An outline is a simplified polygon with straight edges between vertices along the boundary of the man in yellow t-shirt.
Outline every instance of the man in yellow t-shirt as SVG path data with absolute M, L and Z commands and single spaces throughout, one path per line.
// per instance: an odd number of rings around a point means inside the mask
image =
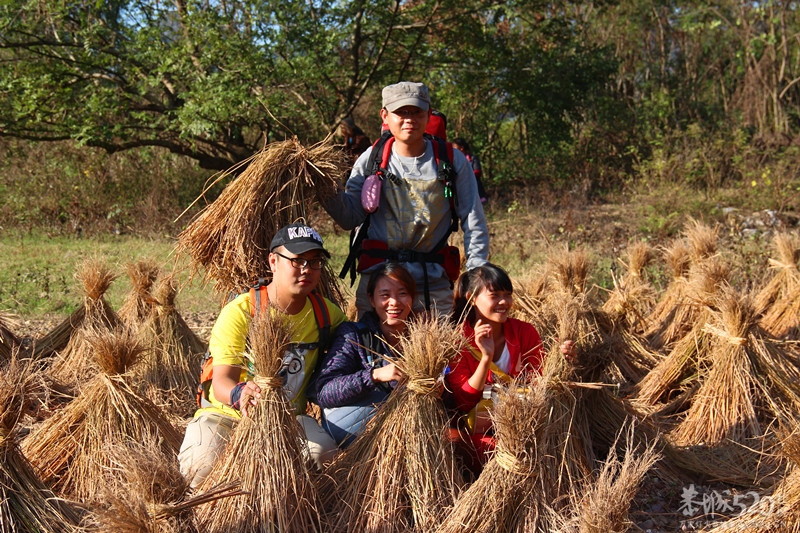
M 319 465 L 336 450 L 336 443 L 315 420 L 305 414 L 306 388 L 317 363 L 319 352 L 319 328 L 309 296 L 318 284 L 323 266 L 330 255 L 323 245 L 322 238 L 314 229 L 302 224 L 291 224 L 278 231 L 271 242 L 269 257 L 272 280 L 266 288 L 270 312 L 287 314 L 293 333 L 293 344 L 284 357 L 284 390 L 294 406 L 297 417 L 306 433 L 309 455 Z M 246 341 L 252 319 L 250 292 L 240 295 L 223 308 L 212 330 L 209 345 L 213 371 L 210 387 L 201 407 L 187 427 L 179 458 L 182 474 L 189 479 L 193 489 L 203 482 L 222 453 L 235 424 L 260 397 L 260 388 L 253 382 L 246 355 Z M 344 313 L 332 302 L 325 299 L 332 331 L 346 320 Z

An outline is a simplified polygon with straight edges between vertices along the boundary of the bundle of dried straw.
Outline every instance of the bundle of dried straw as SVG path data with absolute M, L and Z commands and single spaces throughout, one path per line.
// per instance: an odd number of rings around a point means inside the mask
M 28 400 L 30 382 L 35 375 L 30 363 L 23 365 L 16 358 L 16 353 L 0 372 L 0 533 L 37 533 L 41 532 L 64 533 L 77 533 L 80 520 L 79 513 L 66 502 L 58 499 L 39 477 L 19 449 L 17 440 L 16 427 Z
M 445 513 L 454 504 L 463 484 L 448 435 L 449 419 L 441 398 L 441 375 L 448 362 L 462 350 L 464 340 L 459 329 L 443 319 L 432 317 L 409 322 L 407 335 L 402 339 L 398 352 L 403 355 L 394 361 L 408 378 L 395 389 L 364 431 L 332 464 L 328 470 L 331 486 L 321 491 L 327 498 L 325 508 L 329 510 L 329 530 L 355 533 L 374 532 L 433 532 Z
M 627 252 L 628 259 L 625 276 L 619 280 L 614 276 L 614 287 L 602 308 L 611 318 L 614 322 L 629 332 L 643 333 L 646 328 L 647 319 L 657 300 L 657 294 L 655 288 L 647 281 L 645 270 L 653 258 L 652 250 L 646 243 L 640 242 L 630 247 Z
M 254 380 L 261 388 L 261 396 L 256 406 L 250 406 L 247 413 L 236 426 L 222 459 L 217 463 L 202 487 L 207 489 L 221 483 L 240 481 L 245 495 L 209 503 L 198 508 L 197 513 L 199 525 L 202 531 L 210 533 L 226 533 L 233 531 L 240 533 L 302 533 L 322 531 L 317 492 L 306 458 L 306 443 L 292 406 L 285 394 L 282 381 L 278 374 L 282 367 L 284 354 L 290 344 L 292 336 L 287 322 L 279 314 L 261 313 L 253 320 L 250 331 Z
M 342 152 L 326 141 L 307 148 L 295 138 L 286 141 L 272 143 L 248 160 L 218 176 L 213 185 L 232 174 L 238 173 L 215 201 L 206 207 L 180 234 L 176 252 L 190 255 L 195 272 L 204 267 L 204 280 L 213 282 L 218 294 L 225 296 L 233 292 L 240 292 L 259 278 L 269 276 L 268 253 L 271 240 L 276 231 L 287 224 L 308 218 L 315 200 L 333 194 L 341 177 L 347 171 L 347 162 Z M 326 268 L 320 285 L 324 295 L 338 302 L 343 302 L 331 270 Z
M 769 259 L 770 266 L 776 271 L 773 277 L 761 291 L 756 295 L 754 304 L 757 312 L 761 315 L 760 322 L 762 327 L 776 337 L 783 338 L 800 339 L 800 271 L 797 264 L 800 259 L 800 238 L 796 234 L 782 233 L 777 233 L 773 241 L 778 257 Z
M 153 259 L 145 258 L 129 264 L 126 269 L 132 285 L 131 289 L 117 312 L 119 317 L 130 327 L 135 329 L 151 315 L 155 302 L 151 290 L 159 274 L 159 266 Z
M 181 436 L 152 402 L 136 393 L 129 383 L 131 376 L 128 372 L 140 357 L 143 349 L 135 340 L 135 334 L 125 329 L 93 331 L 85 329 L 86 343 L 94 357 L 94 363 L 101 369 L 82 389 L 77 397 L 30 433 L 22 443 L 23 450 L 42 478 L 61 494 L 88 501 L 97 496 L 97 487 L 103 484 L 109 469 L 113 467 L 106 452 L 107 447 L 115 444 L 124 445 L 130 440 L 141 442 L 150 436 L 158 440 L 161 452 L 172 456 L 176 454 L 182 440 Z
M 185 321 L 175 307 L 175 300 L 177 292 L 174 275 L 166 275 L 160 280 L 155 292 L 155 307 L 139 328 L 138 335 L 143 345 L 148 348 L 141 363 L 134 368 L 147 395 L 158 405 L 163 404 L 169 405 L 168 413 L 172 413 L 181 418 L 189 417 L 197 407 L 194 396 L 206 343 L 198 337 Z
M 786 354 L 757 324 L 757 317 L 750 298 L 728 289 L 719 296 L 716 306 L 720 311 L 713 314 L 702 330 L 708 341 L 700 344 L 706 349 L 695 353 L 700 374 L 697 378 L 699 385 L 687 413 L 672 435 L 677 444 L 701 444 L 714 445 L 729 441 L 744 443 L 749 439 L 761 438 L 776 421 L 786 420 L 800 410 L 800 369 Z
M 15 319 L 10 315 L 0 312 L 0 362 L 9 361 L 14 351 L 20 346 L 21 342 L 19 338 L 13 333 L 12 328 L 15 323 Z
M 676 242 L 666 251 L 667 259 L 673 273 L 672 281 L 654 308 L 647 321 L 650 325 L 644 333 L 651 347 L 656 350 L 670 349 L 673 343 L 684 337 L 696 323 L 704 321 L 707 309 L 713 300 L 719 287 L 725 285 L 730 278 L 730 268 L 716 255 L 719 229 L 710 227 L 692 220 L 684 231 L 686 243 Z
M 68 340 L 63 350 L 59 351 L 48 367 L 47 374 L 54 382 L 71 393 L 94 376 L 97 367 L 92 348 L 86 341 L 86 333 L 113 329 L 121 324 L 120 318 L 103 296 L 116 277 L 103 262 L 97 259 L 90 259 L 83 262 L 76 272 L 76 277 L 81 281 L 85 293 L 80 322 L 65 321 L 56 328 L 59 337 L 64 333 L 69 333 Z M 46 341 L 52 345 L 61 344 L 60 340 L 53 339 Z M 70 318 L 78 318 L 78 310 Z M 37 340 L 37 350 L 42 346 Z
M 109 473 L 108 483 L 99 489 L 101 504 L 95 504 L 87 521 L 86 531 L 101 533 L 198 533 L 193 510 L 196 506 L 223 498 L 242 494 L 236 484 L 221 486 L 187 499 L 188 483 L 181 474 L 174 457 L 167 457 L 159 452 L 157 442 L 148 436 L 144 442 L 129 442 L 124 445 L 116 444 L 108 447 L 107 452 L 114 467 Z
M 512 383 L 498 391 L 492 414 L 496 441 L 495 453 L 485 466 L 480 476 L 461 496 L 436 532 L 440 533 L 469 531 L 473 532 L 520 531 L 521 520 L 526 514 L 523 508 L 529 494 L 535 492 L 534 505 L 547 505 L 551 502 L 542 498 L 542 488 L 538 481 L 545 451 L 539 444 L 548 422 L 549 390 L 542 379 L 525 392 L 529 384 L 522 381 Z

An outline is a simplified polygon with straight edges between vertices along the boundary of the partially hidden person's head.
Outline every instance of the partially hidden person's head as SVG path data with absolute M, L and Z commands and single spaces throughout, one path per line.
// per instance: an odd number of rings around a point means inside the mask
M 486 263 L 461 274 L 456 282 L 454 293 L 454 304 L 452 317 L 455 322 L 466 320 L 473 325 L 479 317 L 494 322 L 505 322 L 513 305 L 513 284 L 508 274 L 500 267 L 491 263 Z
M 427 126 L 431 107 L 428 89 L 423 83 L 405 81 L 383 87 L 381 116 L 383 123 L 387 125 L 397 141 L 406 142 L 413 142 L 420 141 Z
M 294 223 L 283 227 L 273 237 L 270 246 L 269 262 L 273 277 L 273 283 L 280 289 L 289 291 L 292 295 L 305 296 L 316 288 L 320 278 L 321 272 L 330 256 L 329 252 L 325 249 L 322 238 L 316 230 L 302 223 Z
M 468 141 L 462 137 L 458 137 L 452 140 L 453 147 L 459 150 L 466 155 L 471 155 L 471 149 Z
M 402 266 L 398 262 L 388 261 L 378 266 L 371 274 L 367 287 L 367 293 L 370 303 L 378 316 L 382 324 L 392 327 L 404 327 L 406 321 L 411 313 L 416 296 L 416 283 L 412 275 Z

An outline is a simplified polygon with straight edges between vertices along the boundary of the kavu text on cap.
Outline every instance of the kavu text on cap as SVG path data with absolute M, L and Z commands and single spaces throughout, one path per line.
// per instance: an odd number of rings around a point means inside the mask
M 298 255 L 313 250 L 321 250 L 330 259 L 330 253 L 324 248 L 322 238 L 317 231 L 306 225 L 299 223 L 294 223 L 281 228 L 275 235 L 272 240 L 270 246 L 270 251 L 273 251 L 276 247 L 282 246 L 290 252 Z

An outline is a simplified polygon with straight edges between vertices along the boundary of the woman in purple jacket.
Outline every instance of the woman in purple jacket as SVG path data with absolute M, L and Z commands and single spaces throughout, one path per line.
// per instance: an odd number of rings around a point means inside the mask
M 386 357 L 395 358 L 399 355 L 394 351 L 407 328 L 407 323 L 416 295 L 416 284 L 410 273 L 396 262 L 386 262 L 378 267 L 371 276 L 367 289 L 372 311 L 366 312 L 359 322 L 345 322 L 337 328 L 326 356 L 319 364 L 317 372 L 309 387 L 308 397 L 322 408 L 322 425 L 334 438 L 341 447 L 345 447 L 361 432 L 380 404 L 384 402 L 402 374 L 394 364 L 387 361 Z

